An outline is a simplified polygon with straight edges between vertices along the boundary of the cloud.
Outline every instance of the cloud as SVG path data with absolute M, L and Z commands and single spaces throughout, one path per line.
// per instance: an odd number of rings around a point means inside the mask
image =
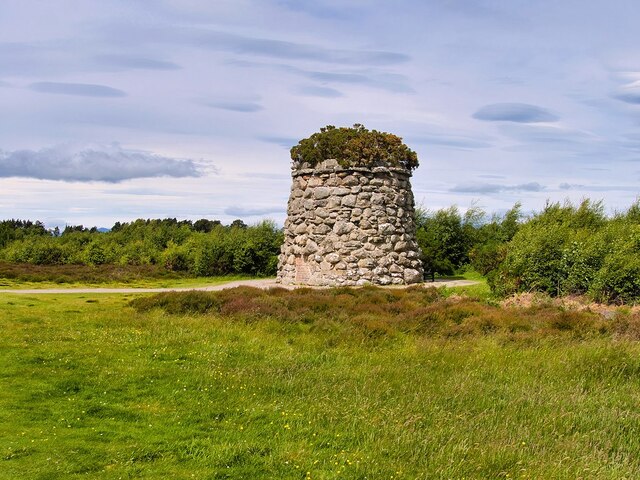
M 415 90 L 409 86 L 409 79 L 404 75 L 389 73 L 379 73 L 370 71 L 360 72 L 356 71 L 346 72 L 334 72 L 312 71 L 290 68 L 294 73 L 298 73 L 308 78 L 322 82 L 363 85 L 381 89 L 397 93 L 415 93 Z
M 327 98 L 336 98 L 344 96 L 340 91 L 329 87 L 325 87 L 310 85 L 298 88 L 297 92 L 303 95 Z
M 559 189 L 564 190 L 578 189 L 582 189 L 585 188 L 585 185 L 581 184 L 576 184 L 562 183 L 559 185 Z
M 362 9 L 352 7 L 347 4 L 341 4 L 335 8 L 321 3 L 316 0 L 282 0 L 278 3 L 292 11 L 304 13 L 317 18 L 332 20 L 348 20 L 355 19 L 364 14 Z
M 320 46 L 294 42 L 246 36 L 218 31 L 196 31 L 190 30 L 190 34 L 197 45 L 211 49 L 228 51 L 238 54 L 244 54 L 294 60 L 308 60 L 322 62 L 354 65 L 390 65 L 407 62 L 410 56 L 394 52 L 338 49 L 325 48 Z
M 536 182 L 531 182 L 529 183 L 514 185 L 506 185 L 483 183 L 457 185 L 450 189 L 449 192 L 460 193 L 493 194 L 495 193 L 510 192 L 517 192 L 521 191 L 530 192 L 539 192 L 545 190 L 545 187 Z
M 409 78 L 404 75 L 380 71 L 379 69 L 365 69 L 338 71 L 330 71 L 308 70 L 284 64 L 271 64 L 241 60 L 232 60 L 227 62 L 228 65 L 245 68 L 263 68 L 272 69 L 300 76 L 316 82 L 366 86 L 380 89 L 396 93 L 415 93 L 415 91 L 409 84 Z
M 151 188 L 120 188 L 116 189 L 105 189 L 102 193 L 109 195 L 128 195 L 141 196 L 162 197 L 166 197 L 181 198 L 176 192 L 168 191 L 167 189 Z
M 224 212 L 227 215 L 231 216 L 242 217 L 261 216 L 273 213 L 280 213 L 284 211 L 284 209 L 282 206 L 266 207 L 252 207 L 230 206 L 225 209 Z
M 272 143 L 289 149 L 294 146 L 297 145 L 300 139 L 298 139 L 291 137 L 267 136 L 262 137 L 258 138 L 263 141 L 268 143 Z
M 380 50 L 330 48 L 319 45 L 246 35 L 205 28 L 164 26 L 160 27 L 149 27 L 120 24 L 107 27 L 102 31 L 110 41 L 117 38 L 120 43 L 128 45 L 150 43 L 180 44 L 205 49 L 226 52 L 238 55 L 245 55 L 292 60 L 312 61 L 335 64 L 384 66 L 405 63 L 410 60 L 410 56 L 402 53 Z
M 483 138 L 477 138 L 468 136 L 439 134 L 429 134 L 412 137 L 408 137 L 407 142 L 411 144 L 414 143 L 429 145 L 434 145 L 464 150 L 479 149 L 489 148 L 494 146 Z
M 559 189 L 564 190 L 574 190 L 583 191 L 602 192 L 615 191 L 640 193 L 640 189 L 637 185 L 632 186 L 624 185 L 588 185 L 582 184 L 564 183 L 559 184 Z
M 557 121 L 560 118 L 547 110 L 537 106 L 533 105 L 518 103 L 497 103 L 487 105 L 481 108 L 472 115 L 473 118 L 484 121 L 503 121 L 521 123 L 528 123 L 551 122 Z
M 291 177 L 289 175 L 273 173 L 255 173 L 253 172 L 249 173 L 244 173 L 239 175 L 246 178 L 262 180 L 281 181 L 285 181 L 289 182 Z
M 75 147 L 70 145 L 61 145 L 35 151 L 31 150 L 18 150 L 10 152 L 0 152 L 0 177 L 23 177 L 48 180 L 57 180 L 71 182 L 101 181 L 115 183 L 136 178 L 161 177 L 196 177 L 201 175 L 200 170 L 192 160 L 175 159 L 141 151 L 127 150 L 115 144 L 104 146 Z
M 640 133 L 631 133 L 629 134 L 625 134 L 624 137 L 640 143 Z
M 633 104 L 640 105 L 640 79 L 622 86 L 611 96 L 614 98 L 623 102 Z
M 505 175 L 487 174 L 481 174 L 476 176 L 480 178 L 495 179 L 505 179 L 506 177 Z
M 52 70 L 56 70 L 55 63 L 61 61 L 63 56 L 66 61 L 67 55 L 63 54 L 53 53 L 50 51 L 46 52 L 42 49 L 29 44 L 17 42 L 2 42 L 0 45 L 0 72 L 10 75 L 23 74 L 32 74 L 43 71 Z M 46 53 L 50 54 L 47 57 Z
M 123 97 L 127 95 L 124 91 L 113 88 L 107 86 L 91 84 L 68 83 L 52 82 L 38 82 L 29 85 L 29 89 L 37 92 L 44 93 L 96 97 Z
M 518 78 L 515 78 L 511 76 L 507 75 L 504 76 L 491 78 L 490 81 L 491 81 L 496 84 L 501 85 L 510 85 L 508 86 L 515 85 L 522 85 L 526 82 Z
M 205 102 L 204 104 L 212 108 L 236 112 L 245 113 L 251 113 L 259 111 L 264 109 L 263 106 L 255 102 L 245 102 L 223 101 L 218 102 Z
M 125 45 L 127 51 L 132 53 L 123 54 L 105 51 L 103 45 L 97 45 L 93 39 L 57 39 L 44 42 L 22 43 L 0 43 L 0 74 L 5 75 L 35 77 L 58 75 L 67 75 L 71 72 L 103 72 L 141 70 L 168 71 L 181 69 L 181 66 L 173 62 L 155 58 L 144 53 L 136 53 L 137 46 Z
M 171 62 L 141 56 L 129 55 L 117 55 L 110 54 L 106 55 L 97 55 L 92 59 L 101 66 L 112 67 L 120 69 L 133 70 L 137 69 L 148 70 L 178 70 L 182 68 L 181 66 Z
M 531 151 L 531 145 L 534 144 L 538 152 L 542 149 L 553 151 L 565 151 L 574 154 L 581 154 L 583 158 L 592 153 L 602 154 L 601 150 L 603 143 L 601 138 L 590 132 L 570 129 L 548 125 L 526 124 L 512 124 L 501 124 L 500 131 L 507 136 L 521 143 L 517 145 L 503 148 L 507 151 L 515 152 L 524 151 Z M 607 148 L 610 154 L 612 146 L 608 144 Z
M 621 92 L 613 96 L 617 99 L 627 103 L 634 104 L 640 104 L 640 89 L 634 91 L 628 90 L 630 91 Z

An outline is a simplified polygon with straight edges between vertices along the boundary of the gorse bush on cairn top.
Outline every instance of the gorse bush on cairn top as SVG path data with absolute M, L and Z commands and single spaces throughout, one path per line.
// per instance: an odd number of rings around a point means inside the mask
M 343 167 L 374 167 L 378 166 L 397 167 L 413 170 L 419 165 L 416 153 L 403 143 L 402 138 L 390 133 L 369 130 L 359 123 L 351 127 L 337 127 L 330 125 L 322 128 L 308 138 L 300 140 L 298 144 L 291 149 L 291 159 L 301 165 L 305 163 L 311 168 L 328 159 L 334 159 Z

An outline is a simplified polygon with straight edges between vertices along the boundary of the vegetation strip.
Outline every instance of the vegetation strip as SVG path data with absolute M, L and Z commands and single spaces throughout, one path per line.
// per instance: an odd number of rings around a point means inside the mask
M 525 217 L 518 203 L 504 214 L 490 217 L 480 208 L 470 208 L 463 215 L 456 206 L 432 212 L 418 209 L 416 213 L 416 238 L 420 248 L 425 272 L 435 272 L 440 275 L 451 275 L 471 267 L 487 278 L 494 294 L 500 296 L 526 292 L 541 292 L 552 296 L 585 295 L 598 302 L 617 304 L 632 304 L 640 302 L 640 199 L 626 210 L 606 216 L 603 203 L 586 199 L 576 206 L 570 203 L 549 203 L 540 211 Z M 37 222 L 10 220 L 0 222 L 0 277 L 17 281 L 80 282 L 102 281 L 133 282 L 150 277 L 169 280 L 191 277 L 234 274 L 267 276 L 274 275 L 282 241 L 282 231 L 269 221 L 248 227 L 239 221 L 225 227 L 217 221 L 202 219 L 195 222 L 164 219 L 116 223 L 110 233 L 70 226 L 58 236 Z
M 291 290 L 279 287 L 264 289 L 243 286 L 215 292 L 191 291 L 161 293 L 132 300 L 131 306 L 140 312 L 146 312 L 158 308 L 170 314 L 194 314 L 221 315 L 248 321 L 256 321 L 271 318 L 281 322 L 308 323 L 338 322 L 371 336 L 414 333 L 448 337 L 481 334 L 503 334 L 509 337 L 521 338 L 563 334 L 626 337 L 640 340 L 640 310 L 624 308 L 602 312 L 596 309 L 571 309 L 553 302 L 536 302 L 523 308 L 512 302 L 506 306 L 491 304 L 478 299 L 459 295 L 432 287 L 414 286 L 398 289 L 369 286 L 358 288 L 341 287 L 325 289 L 299 288 Z

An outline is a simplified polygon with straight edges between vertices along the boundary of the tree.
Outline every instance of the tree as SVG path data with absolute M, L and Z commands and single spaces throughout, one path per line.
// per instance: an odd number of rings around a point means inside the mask
M 193 223 L 193 229 L 197 232 L 202 232 L 207 233 L 212 231 L 215 227 L 221 226 L 221 222 L 218 220 L 209 220 L 204 218 L 198 220 Z
M 230 228 L 246 229 L 247 227 L 247 225 L 240 219 L 236 219 L 230 224 Z
M 442 274 L 452 274 L 467 261 L 468 246 L 469 242 L 468 234 L 463 227 L 463 220 L 456 205 L 446 209 L 442 209 L 435 212 L 419 212 L 419 222 L 417 226 L 416 239 L 422 251 L 422 260 L 425 271 L 436 272 Z
M 513 237 L 517 233 L 522 215 L 521 212 L 521 204 L 518 202 L 502 216 L 494 215 L 490 222 L 479 225 L 475 233 L 475 237 L 469 253 L 471 264 L 475 270 L 484 275 L 487 275 L 496 270 L 505 258 L 507 251 L 506 245 Z

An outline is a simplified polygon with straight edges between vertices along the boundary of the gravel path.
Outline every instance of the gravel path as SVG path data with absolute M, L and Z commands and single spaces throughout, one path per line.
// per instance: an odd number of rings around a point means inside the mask
M 291 289 L 300 287 L 298 286 L 284 286 L 276 283 L 275 279 L 257 279 L 253 280 L 246 280 L 232 281 L 227 283 L 201 287 L 159 288 L 77 288 L 55 289 L 8 289 L 0 290 L 0 294 L 86 294 L 101 293 L 110 294 L 125 293 L 129 294 L 144 293 L 155 293 L 175 291 L 187 291 L 191 290 L 208 291 L 219 291 L 224 289 L 242 286 L 247 286 L 261 288 L 265 289 L 273 287 L 281 287 Z M 473 285 L 480 282 L 466 280 L 437 280 L 434 282 L 427 282 L 423 284 L 426 286 L 440 287 L 445 286 L 449 287 Z M 388 287 L 389 288 L 404 288 L 404 286 Z M 318 288 L 326 288 L 324 287 L 315 287 Z

